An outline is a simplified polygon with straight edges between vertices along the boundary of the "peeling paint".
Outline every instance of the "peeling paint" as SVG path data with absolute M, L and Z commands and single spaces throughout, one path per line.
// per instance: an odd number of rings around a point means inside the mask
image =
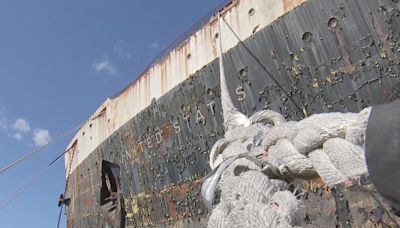
M 67 209 L 69 227 L 101 227 L 107 223 L 99 211 L 99 193 L 101 186 L 101 164 L 103 160 L 112 162 L 121 166 L 121 187 L 126 213 L 126 227 L 177 227 L 204 226 L 207 221 L 208 212 L 201 201 L 199 194 L 201 180 L 210 170 L 208 162 L 210 148 L 224 133 L 220 99 L 218 61 L 213 58 L 204 58 L 204 67 L 197 68 L 191 63 L 184 69 L 181 64 L 193 61 L 203 64 L 202 60 L 198 60 L 190 45 L 204 46 L 212 57 L 215 31 L 215 20 L 196 32 L 198 40 L 202 35 L 209 36 L 208 45 L 191 39 L 168 55 L 162 64 L 156 65 L 118 97 L 106 101 L 98 110 L 104 113 L 91 122 L 92 127 L 85 125 L 77 136 L 77 160 L 73 159 L 74 168 L 68 179 L 68 195 L 71 199 L 71 204 Z M 278 81 L 284 91 L 266 74 L 243 46 L 228 35 L 223 39 L 232 45 L 223 55 L 229 92 L 234 95 L 239 87 L 245 95 L 233 101 L 240 111 L 249 115 L 266 108 L 282 113 L 289 120 L 303 119 L 303 113 L 308 115 L 324 112 L 357 112 L 368 106 L 386 103 L 400 96 L 400 55 L 399 48 L 400 14 L 394 13 L 400 8 L 399 3 L 389 0 L 310 0 L 277 19 L 274 15 L 265 15 L 270 9 L 263 11 L 267 4 L 278 3 L 270 8 L 285 10 L 282 1 L 274 1 L 242 0 L 226 11 L 224 17 L 243 38 L 243 42 Z M 328 188 L 319 179 L 308 182 L 294 181 L 295 186 L 302 190 L 301 200 L 304 206 L 297 218 L 302 226 L 321 227 L 388 227 L 394 224 L 387 206 L 379 196 L 372 197 L 367 187 L 357 183 L 350 187 L 342 186 Z M 204 115 L 205 123 L 196 120 L 197 109 Z M 381 39 L 386 33 L 390 48 L 386 49 Z M 251 26 L 238 21 L 243 12 L 244 21 L 251 20 Z M 301 111 L 288 101 L 289 96 L 300 106 Z M 252 35 L 253 25 L 262 24 L 256 33 Z M 152 86 L 164 91 L 145 91 Z M 381 58 L 382 47 L 387 51 L 386 58 Z M 153 85 L 155 78 L 166 85 Z M 254 15 L 249 17 L 249 8 L 254 8 Z M 261 19 L 254 19 L 260 12 L 264 12 Z M 306 39 L 302 38 L 308 31 L 311 35 Z M 159 94 L 157 99 L 152 99 L 152 94 Z M 187 59 L 187 53 L 191 53 L 191 59 Z M 274 23 L 269 23 L 272 16 Z M 343 70 L 347 66 L 351 70 Z M 338 21 L 331 21 L 333 17 Z

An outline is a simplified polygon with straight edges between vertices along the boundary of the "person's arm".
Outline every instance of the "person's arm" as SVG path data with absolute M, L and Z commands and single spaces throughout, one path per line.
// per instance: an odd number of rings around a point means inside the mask
M 400 209 L 400 99 L 385 105 L 373 106 L 370 114 L 366 131 L 366 138 L 365 153 L 368 170 L 371 179 L 375 187 L 381 195 L 392 203 L 395 208 Z

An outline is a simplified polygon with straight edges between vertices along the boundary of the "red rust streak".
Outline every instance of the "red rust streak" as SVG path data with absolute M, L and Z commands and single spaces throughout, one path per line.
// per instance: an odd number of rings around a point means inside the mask
M 163 128 L 162 132 L 162 136 L 163 140 L 168 140 L 170 138 L 171 132 L 172 131 L 171 124 L 169 123 Z
M 375 14 L 372 18 L 373 22 L 372 20 L 373 28 L 375 29 L 376 33 L 377 34 L 380 41 L 383 45 L 384 50 L 387 55 L 389 55 L 386 57 L 390 57 L 390 45 L 388 42 L 387 37 L 387 33 L 385 32 L 384 31 L 381 24 L 380 24 L 376 15 Z
M 179 217 L 178 216 L 178 214 L 176 210 L 176 205 L 173 201 L 173 199 L 171 195 L 168 195 L 167 197 L 168 211 L 169 215 L 170 213 L 170 217 L 175 218 Z
M 299 5 L 305 2 L 307 0 L 283 0 L 284 9 L 284 13 L 286 13 L 290 11 Z
M 343 67 L 342 72 L 346 74 L 353 74 L 355 71 L 356 70 L 354 65 L 353 65 L 351 61 L 349 52 L 348 52 L 340 26 L 338 26 L 334 28 L 334 30 L 337 40 L 338 44 L 338 48 L 340 53 L 343 60 Z
M 81 200 L 81 203 L 82 207 L 87 208 L 92 208 L 93 206 L 93 200 L 89 199 L 84 199 L 86 200 Z

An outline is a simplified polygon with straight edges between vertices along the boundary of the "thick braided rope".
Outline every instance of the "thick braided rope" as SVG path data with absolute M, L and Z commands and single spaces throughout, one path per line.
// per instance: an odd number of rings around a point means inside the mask
M 293 218 L 299 206 L 299 202 L 290 191 L 285 190 L 287 186 L 286 182 L 278 180 L 273 180 L 263 173 L 263 168 L 243 157 L 234 160 L 221 169 L 219 165 L 224 163 L 227 159 L 243 154 L 257 156 L 264 152 L 263 160 L 276 169 L 282 177 L 312 178 L 318 175 L 330 186 L 343 182 L 351 178 L 357 178 L 367 171 L 364 155 L 365 130 L 371 108 L 367 108 L 358 113 L 327 113 L 313 115 L 303 120 L 286 122 L 278 113 L 269 110 L 256 113 L 249 119 L 252 125 L 235 127 L 227 131 L 224 139 L 219 140 L 212 149 L 210 159 L 211 168 L 218 168 L 219 177 L 214 179 L 215 185 L 211 192 L 218 192 L 214 200 L 214 208 L 211 214 L 208 225 L 210 227 L 294 227 Z

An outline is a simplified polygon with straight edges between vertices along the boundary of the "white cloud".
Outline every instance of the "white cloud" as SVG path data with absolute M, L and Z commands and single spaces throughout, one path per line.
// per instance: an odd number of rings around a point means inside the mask
M 158 49 L 160 47 L 160 43 L 157 41 L 151 43 L 150 42 L 149 47 L 156 49 Z
M 109 60 L 106 59 L 101 61 L 95 62 L 90 66 L 95 70 L 96 73 L 103 72 L 112 75 L 117 73 L 117 70 Z
M 122 45 L 123 44 L 119 44 L 122 42 L 119 42 L 119 43 L 113 46 L 113 51 L 119 55 L 129 60 L 130 58 L 131 60 L 132 55 L 127 51 L 125 49 Z
M 33 139 L 36 146 L 43 146 L 49 143 L 52 139 L 52 138 L 48 130 L 42 129 L 38 128 L 40 129 L 34 129 L 33 134 Z
M 22 134 L 18 132 L 19 133 L 14 133 L 16 134 L 12 135 L 12 139 L 13 138 L 17 140 L 21 140 L 23 138 Z
M 31 130 L 29 122 L 24 119 L 20 118 L 16 120 L 12 127 L 16 130 L 20 132 L 25 133 Z

